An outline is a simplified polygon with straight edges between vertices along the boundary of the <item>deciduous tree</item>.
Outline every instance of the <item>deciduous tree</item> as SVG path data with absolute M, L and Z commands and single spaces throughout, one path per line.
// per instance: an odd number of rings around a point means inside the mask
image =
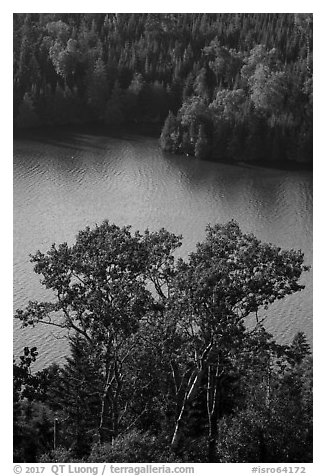
M 185 425 L 186 408 L 197 396 L 206 381 L 208 434 L 209 442 L 209 460 L 214 462 L 217 433 L 217 422 L 220 415 L 220 401 L 223 381 L 234 364 L 234 360 L 241 354 L 247 335 L 245 320 L 253 312 L 259 324 L 259 309 L 266 309 L 276 300 L 301 290 L 303 286 L 298 282 L 303 271 L 308 270 L 303 261 L 303 254 L 299 251 L 283 251 L 278 247 L 261 242 L 253 235 L 242 233 L 237 223 L 232 221 L 224 226 L 219 225 L 207 227 L 206 241 L 197 244 L 197 251 L 190 254 L 188 262 L 179 262 L 171 305 L 174 313 L 178 315 L 178 325 L 188 337 L 189 348 L 188 352 L 190 372 L 185 368 L 178 370 L 187 381 L 184 391 L 183 403 L 178 417 L 171 446 L 176 450 L 181 443 Z
M 165 297 L 173 271 L 173 252 L 180 244 L 180 238 L 163 230 L 152 234 L 147 230 L 142 236 L 138 231 L 133 236 L 128 226 L 122 228 L 105 222 L 100 226 L 79 232 L 75 244 L 69 247 L 67 243 L 55 245 L 45 254 L 39 251 L 31 257 L 35 272 L 42 275 L 42 284 L 53 291 L 53 301 L 44 302 L 30 301 L 26 309 L 17 311 L 16 315 L 24 326 L 40 323 L 61 328 L 78 334 L 96 349 L 98 364 L 104 383 L 100 399 L 101 405 L 98 429 L 100 440 L 117 437 L 120 418 L 120 398 L 125 376 L 124 371 L 128 357 L 134 345 L 134 337 L 138 330 L 142 319 L 155 303 L 155 298 L 148 289 L 149 281 L 153 284 L 161 301 Z

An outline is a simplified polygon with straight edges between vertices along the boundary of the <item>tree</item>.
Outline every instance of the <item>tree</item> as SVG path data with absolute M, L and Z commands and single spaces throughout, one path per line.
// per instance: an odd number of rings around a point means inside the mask
M 232 413 L 222 418 L 219 424 L 220 437 L 218 442 L 217 449 L 222 462 L 312 462 L 312 362 L 309 356 L 309 346 L 305 343 L 305 351 L 300 352 L 302 360 L 294 365 L 286 346 L 275 346 L 272 341 L 268 342 L 263 334 L 259 344 L 244 354 L 242 360 L 240 382 L 243 397 L 238 402 L 236 407 Z M 297 335 L 290 346 L 296 346 Z M 305 340 L 300 332 L 300 340 Z
M 21 30 L 19 52 L 14 51 L 14 84 L 15 92 L 19 101 L 24 97 L 26 93 L 30 93 L 32 88 L 39 82 L 40 76 L 40 70 L 38 62 L 36 59 L 35 42 L 37 45 L 37 36 L 36 36 L 31 14 L 26 14 L 24 20 Z M 16 41 L 19 41 L 17 37 Z
M 217 92 L 215 98 L 212 102 L 209 107 L 214 113 L 214 120 L 217 120 L 230 122 L 233 124 L 239 122 L 243 119 L 244 114 L 245 92 L 241 89 L 236 89 L 231 91 L 223 89 Z
M 70 246 L 66 243 L 55 245 L 45 254 L 39 251 L 31 257 L 35 272 L 43 276 L 41 283 L 54 292 L 54 300 L 50 302 L 30 301 L 25 310 L 17 310 L 16 317 L 22 321 L 23 326 L 40 323 L 65 329 L 76 333 L 86 340 L 96 351 L 99 371 L 104 381 L 100 401 L 100 411 L 98 417 L 98 434 L 101 441 L 116 437 L 118 433 L 121 416 L 121 394 L 125 378 L 124 373 L 128 357 L 134 345 L 134 337 L 138 330 L 141 320 L 156 301 L 147 288 L 149 280 L 155 287 L 160 299 L 164 299 L 164 289 L 168 284 L 173 272 L 173 258 L 172 253 L 180 244 L 180 238 L 163 230 L 151 234 L 147 229 L 143 236 L 138 232 L 132 235 L 128 226 L 121 228 L 106 221 L 92 230 L 88 227 L 77 235 L 76 243 Z
M 233 88 L 238 74 L 239 74 L 242 64 L 242 54 L 235 51 L 236 50 L 229 49 L 220 45 L 217 39 L 216 39 L 211 42 L 210 46 L 204 48 L 203 54 L 207 56 L 209 60 L 209 66 L 214 73 L 216 78 L 216 82 L 231 89 Z
M 118 82 L 116 82 L 111 93 L 111 98 L 106 102 L 105 119 L 105 123 L 109 125 L 120 125 L 125 119 L 123 107 L 123 103 L 124 93 L 119 86 Z
M 18 114 L 15 121 L 16 125 L 21 128 L 26 128 L 35 127 L 39 126 L 40 122 L 35 110 L 33 102 L 31 95 L 26 93 L 21 103 L 20 104 Z
M 256 69 L 262 66 L 269 69 L 273 70 L 277 69 L 275 66 L 279 64 L 277 60 L 277 52 L 275 48 L 270 49 L 272 50 L 267 50 L 266 45 L 258 44 L 251 50 L 249 55 L 244 60 L 244 64 L 241 70 L 241 76 L 246 82 L 255 73 Z
M 198 137 L 195 146 L 195 157 L 198 159 L 206 159 L 209 157 L 210 149 L 209 144 L 205 130 L 205 126 L 200 124 L 199 128 Z
M 118 437 L 111 446 L 110 444 L 98 445 L 94 447 L 88 461 L 97 463 L 109 461 L 116 463 L 124 463 L 129 462 L 133 463 L 156 462 L 166 461 L 166 456 L 164 453 L 164 446 L 162 449 L 162 442 L 157 438 L 151 434 L 147 433 L 141 433 L 133 430 L 123 436 Z
M 24 347 L 24 354 L 20 356 L 19 363 L 14 362 L 13 369 L 13 434 L 14 452 L 13 457 L 15 462 L 35 462 L 37 458 L 41 453 L 50 449 L 53 443 L 53 436 L 52 432 L 53 424 L 53 414 L 45 402 L 45 395 L 49 384 L 56 375 L 57 369 L 55 366 L 32 375 L 31 366 L 35 361 L 38 354 L 36 347 Z
M 310 70 L 310 59 L 311 51 L 312 37 L 312 33 L 313 15 L 310 13 L 298 13 L 294 15 L 294 22 L 296 27 L 305 40 L 306 46 L 306 61 L 307 69 Z
M 245 156 L 270 160 L 274 157 L 307 163 L 312 157 L 312 30 L 313 18 L 310 14 L 137 14 L 14 14 L 14 118 L 18 117 L 19 107 L 27 93 L 31 96 L 41 125 L 46 124 L 98 121 L 110 125 L 120 125 L 132 122 L 163 122 L 170 110 L 184 123 L 174 131 L 175 146 L 171 152 L 193 154 L 200 123 L 215 119 L 213 131 L 207 130 L 215 158 L 244 160 Z M 64 109 L 69 112 L 57 121 L 49 121 L 49 104 L 58 102 L 54 97 L 57 86 L 70 98 Z M 246 147 L 242 136 L 257 119 L 266 125 L 266 132 L 262 138 L 259 133 L 251 135 L 250 147 Z M 234 128 L 232 124 L 220 124 L 223 120 L 220 113 L 211 115 L 207 111 L 212 100 L 219 110 L 224 103 L 226 116 L 234 115 L 239 124 Z M 122 94 L 110 94 L 118 82 Z M 214 100 L 220 92 L 229 97 L 220 96 L 218 101 Z M 20 128 L 24 123 L 20 120 L 15 123 Z M 239 91 L 243 92 L 243 102 L 239 95 Z M 265 150 L 261 147 L 260 140 L 265 144 Z
M 174 288 L 171 311 L 178 316 L 178 326 L 182 328 L 189 347 L 187 365 L 179 366 L 178 372 L 187 383 L 183 391 L 183 401 L 176 424 L 171 447 L 177 450 L 183 439 L 187 406 L 196 398 L 206 381 L 208 437 L 209 441 L 208 457 L 210 461 L 215 461 L 215 452 L 217 436 L 217 422 L 220 416 L 220 405 L 223 383 L 232 369 L 235 359 L 241 352 L 246 341 L 247 331 L 244 325 L 245 318 L 254 312 L 259 323 L 258 311 L 262 308 L 266 308 L 277 299 L 301 290 L 303 286 L 298 281 L 302 272 L 308 269 L 303 263 L 303 254 L 299 251 L 283 251 L 274 245 L 261 243 L 256 237 L 242 233 L 236 222 L 232 221 L 223 226 L 219 225 L 207 227 L 206 241 L 198 244 L 196 252 L 190 254 L 188 263 L 179 262 Z
M 108 97 L 108 82 L 106 69 L 104 63 L 100 57 L 96 62 L 88 80 L 88 87 L 87 94 L 88 102 L 95 118 L 98 119 L 103 119 L 104 112 L 106 104 Z
M 302 251 L 284 251 L 274 245 L 263 243 L 251 234 L 242 233 L 237 223 L 232 221 L 224 225 L 207 226 L 205 239 L 187 259 L 175 261 L 173 253 L 181 244 L 181 238 L 163 229 L 158 232 L 131 233 L 129 226 L 121 228 L 106 222 L 92 229 L 88 228 L 78 233 L 75 244 L 53 245 L 46 255 L 39 251 L 31 257 L 35 272 L 43 276 L 42 283 L 54 292 L 54 299 L 49 302 L 30 301 L 25 309 L 15 311 L 24 326 L 40 323 L 67 329 L 72 345 L 72 355 L 61 374 L 60 389 L 63 397 L 56 397 L 57 404 L 70 420 L 72 429 L 70 437 L 75 443 L 75 455 L 89 451 L 92 439 L 96 437 L 101 445 L 133 431 L 143 433 L 147 431 L 171 440 L 171 448 L 177 458 L 187 457 L 185 447 L 197 428 L 202 443 L 208 441 L 206 461 L 215 462 L 221 459 L 217 453 L 220 421 L 238 405 L 246 412 L 248 408 L 243 403 L 251 393 L 241 376 L 244 372 L 257 391 L 255 401 L 263 398 L 265 407 L 255 407 L 255 414 L 268 414 L 273 393 L 275 366 L 288 372 L 282 383 L 290 407 L 302 377 L 300 368 L 308 351 L 304 336 L 298 336 L 286 351 L 275 343 L 262 327 L 258 312 L 275 301 L 304 288 L 299 282 L 302 272 L 307 270 Z M 246 319 L 251 315 L 256 315 L 256 327 L 250 330 L 246 325 Z M 88 449 L 82 446 L 83 429 L 89 433 Z M 304 390 L 304 401 L 308 403 L 309 387 Z M 296 408 L 293 414 L 299 428 L 298 412 Z M 203 461 L 202 444 L 197 458 Z M 305 402 L 304 411 L 308 414 L 309 404 Z M 310 448 L 308 435 L 304 447 Z
M 171 152 L 175 152 L 178 150 L 179 144 L 178 122 L 172 111 L 170 111 L 165 121 L 160 137 L 160 143 L 161 147 L 164 151 Z
M 129 86 L 127 91 L 130 98 L 132 98 L 130 101 L 133 107 L 131 111 L 134 118 L 136 122 L 142 121 L 147 122 L 145 121 L 151 120 L 152 111 L 157 114 L 159 112 L 159 108 L 153 111 L 155 105 L 153 101 L 153 90 L 144 80 L 143 76 L 139 73 L 135 73 Z
M 210 117 L 210 112 L 205 101 L 201 97 L 197 96 L 193 96 L 185 101 L 180 109 L 179 114 L 181 118 L 181 124 L 184 126 L 189 126 L 193 123 L 205 123 L 209 121 Z
M 70 448 L 72 456 L 78 457 L 82 457 L 89 452 L 98 428 L 98 417 L 100 412 L 101 394 L 104 384 L 99 365 L 96 351 L 89 342 L 78 334 L 70 338 L 70 346 L 71 352 L 64 367 L 60 369 L 59 373 L 48 390 L 48 402 L 52 409 L 56 414 L 59 424 L 59 436 L 57 444 L 61 446 L 64 444 Z
M 214 76 L 212 72 L 209 68 L 202 68 L 199 72 L 194 81 L 194 86 L 193 86 L 195 94 L 200 97 L 204 100 L 209 101 L 209 100 L 211 96 L 211 92 L 215 86 L 214 81 Z
M 301 364 L 305 357 L 311 354 L 310 350 L 310 346 L 304 333 L 299 331 L 295 336 L 288 350 L 288 360 L 292 365 Z
M 251 99 L 255 108 L 264 112 L 269 115 L 273 115 L 275 116 L 280 115 L 284 108 L 284 99 L 287 93 L 286 76 L 284 72 L 273 72 L 266 66 L 262 65 L 258 65 L 253 75 L 249 78 L 249 82 L 251 89 Z

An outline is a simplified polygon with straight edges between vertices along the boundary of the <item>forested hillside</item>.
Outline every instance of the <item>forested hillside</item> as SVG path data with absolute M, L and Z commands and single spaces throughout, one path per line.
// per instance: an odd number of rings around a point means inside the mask
M 161 145 L 164 150 L 185 153 L 201 158 L 248 160 L 291 160 L 308 162 L 312 160 L 312 14 L 107 14 L 14 14 L 14 125 L 20 127 L 97 122 L 110 126 L 131 123 L 165 123 L 161 137 Z
M 312 153 L 312 15 L 306 14 L 132 14 L 14 14 L 14 120 L 17 127 L 98 121 L 116 125 L 131 122 L 162 122 L 171 110 L 162 135 L 162 148 L 174 152 L 184 152 L 203 158 L 210 156 L 216 158 L 235 157 L 245 160 L 280 158 L 309 161 Z

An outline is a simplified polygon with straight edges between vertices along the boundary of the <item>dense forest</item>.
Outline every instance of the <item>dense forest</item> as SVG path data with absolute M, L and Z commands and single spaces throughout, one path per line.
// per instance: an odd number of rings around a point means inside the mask
M 286 250 L 260 241 L 254 235 L 242 233 L 237 223 L 232 221 L 224 225 L 207 226 L 205 238 L 186 259 L 175 259 L 174 253 L 181 245 L 181 237 L 162 229 L 157 232 L 132 233 L 130 227 L 121 227 L 105 222 L 98 226 L 80 231 L 74 244 L 53 245 L 47 253 L 38 252 L 30 258 L 44 287 L 53 292 L 53 299 L 47 302 L 30 301 L 24 309 L 17 310 L 15 317 L 21 321 L 23 327 L 44 325 L 66 330 L 71 350 L 65 365 L 54 364 L 36 373 L 32 371 L 38 349 L 25 347 L 22 357 L 14 361 L 14 462 L 281 462 L 285 463 L 312 462 L 312 360 L 309 345 L 304 333 L 298 333 L 288 345 L 281 345 L 263 328 L 264 312 L 273 302 L 304 289 L 298 280 L 307 269 L 302 251 Z
M 27 342 L 20 357 L 15 356 L 13 367 L 14 462 L 312 462 L 312 356 L 305 334 L 298 332 L 288 344 L 280 345 L 264 327 L 264 311 L 277 300 L 301 291 L 300 275 L 307 270 L 302 251 L 284 250 L 242 232 L 236 222 L 207 227 L 205 238 L 185 260 L 174 258 L 183 238 L 165 230 L 132 233 L 130 226 L 120 227 L 106 222 L 79 232 L 73 245 L 53 245 L 47 253 L 38 252 L 30 257 L 43 286 L 54 296 L 49 302 L 32 301 L 14 314 L 23 326 L 46 326 L 65 331 L 71 349 L 64 365 L 53 364 L 36 373 L 33 368 L 39 352 Z M 58 14 L 14 14 L 13 50 L 14 125 L 15 129 L 93 124 L 110 132 L 125 127 L 155 127 L 163 151 L 207 160 L 264 163 L 312 162 L 312 14 L 212 14 L 202 13 L 164 14 L 142 13 L 120 14 Z
M 100 123 L 110 128 L 129 124 L 154 123 L 162 128 L 160 140 L 162 149 L 169 152 L 186 154 L 202 159 L 248 161 L 279 161 L 312 162 L 312 14 L 206 14 L 146 14 L 36 14 L 14 14 L 14 124 L 16 128 L 73 124 Z

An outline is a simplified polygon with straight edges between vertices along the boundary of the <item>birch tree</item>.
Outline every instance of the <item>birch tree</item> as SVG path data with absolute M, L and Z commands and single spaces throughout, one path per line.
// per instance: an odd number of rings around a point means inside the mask
M 70 246 L 66 243 L 55 245 L 45 254 L 39 251 L 31 257 L 35 272 L 42 276 L 41 284 L 53 292 L 53 299 L 46 302 L 30 301 L 26 308 L 16 311 L 15 317 L 21 320 L 23 326 L 40 324 L 66 330 L 73 335 L 77 333 L 91 345 L 96 355 L 98 368 L 102 372 L 103 386 L 101 390 L 98 435 L 100 442 L 112 440 L 118 435 L 121 418 L 121 396 L 126 376 L 125 371 L 128 358 L 135 344 L 135 340 L 141 321 L 148 312 L 152 310 L 156 302 L 166 298 L 170 277 L 173 273 L 173 252 L 180 244 L 180 238 L 164 230 L 151 234 L 147 229 L 143 235 L 136 231 L 133 236 L 129 226 L 121 228 L 106 221 L 93 229 L 88 228 L 78 233 L 75 244 Z M 157 290 L 155 296 L 150 290 L 150 284 Z
M 237 223 L 232 221 L 225 225 L 207 226 L 206 240 L 197 245 L 197 251 L 190 254 L 188 262 L 180 261 L 174 283 L 174 293 L 171 302 L 171 311 L 178 315 L 178 326 L 182 331 L 188 343 L 188 361 L 186 366 L 178 366 L 179 379 L 187 381 L 182 387 L 183 397 L 176 423 L 171 445 L 176 452 L 181 446 L 187 424 L 187 409 L 202 390 L 206 392 L 208 437 L 208 458 L 211 462 L 216 460 L 215 450 L 217 439 L 217 422 L 221 414 L 220 402 L 223 383 L 248 342 L 249 331 L 244 323 L 251 314 L 255 317 L 257 326 L 262 323 L 262 318 L 259 314 L 260 309 L 266 309 L 276 300 L 301 290 L 304 286 L 298 282 L 302 272 L 308 269 L 303 262 L 304 257 L 301 251 L 287 251 L 271 244 L 263 243 L 253 235 L 242 233 Z

